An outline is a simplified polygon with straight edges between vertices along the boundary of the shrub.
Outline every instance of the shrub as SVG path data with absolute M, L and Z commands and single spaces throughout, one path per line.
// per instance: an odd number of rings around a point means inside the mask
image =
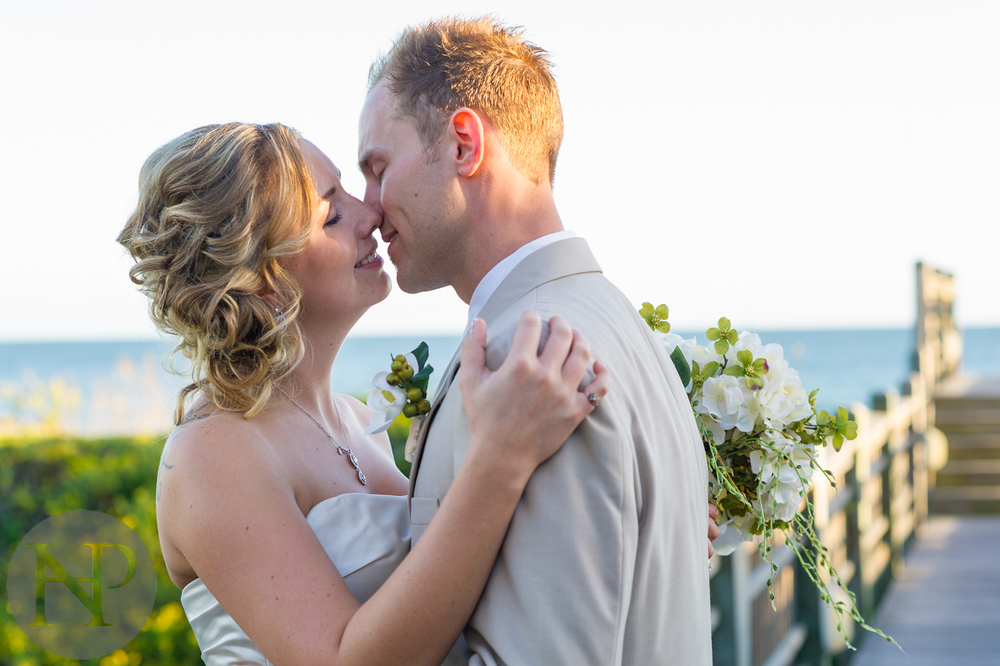
M 0 440 L 0 560 L 4 582 L 13 551 L 27 532 L 46 518 L 65 511 L 84 509 L 103 512 L 121 520 L 135 531 L 146 545 L 153 559 L 157 577 L 157 590 L 153 611 L 142 631 L 124 648 L 104 658 L 68 662 L 106 666 L 191 664 L 200 662 L 200 651 L 179 603 L 180 592 L 168 577 L 160 550 L 156 528 L 154 493 L 156 472 L 163 440 L 151 438 L 121 438 L 90 440 L 70 438 L 50 438 L 41 440 L 18 439 Z M 67 660 L 41 649 L 26 636 L 10 613 L 5 586 L 0 620 L 0 662 L 17 666 L 66 664 Z

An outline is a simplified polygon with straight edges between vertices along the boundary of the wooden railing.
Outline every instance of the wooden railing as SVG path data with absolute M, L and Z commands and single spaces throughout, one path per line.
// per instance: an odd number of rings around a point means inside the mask
M 816 528 L 840 576 L 854 594 L 863 617 L 873 621 L 877 604 L 893 576 L 900 571 L 905 551 L 926 522 L 928 487 L 946 458 L 947 443 L 934 425 L 933 393 L 941 380 L 957 370 L 961 356 L 961 338 L 952 321 L 953 277 L 917 263 L 918 312 L 914 370 L 899 392 L 893 388 L 873 398 L 871 408 L 857 402 L 850 408 L 859 427 L 857 439 L 845 443 L 840 452 L 824 447 L 819 462 L 836 477 L 839 491 L 835 493 L 819 473 L 813 480 Z M 834 618 L 788 547 L 775 548 L 774 602 L 777 610 L 772 610 L 767 589 L 768 569 L 758 554 L 757 544 L 750 542 L 727 557 L 715 557 L 712 577 L 714 663 L 720 666 L 782 666 L 794 664 L 848 664 L 852 656 L 837 630 Z M 861 636 L 856 626 L 844 626 L 855 646 L 859 639 L 880 640 L 877 636 Z

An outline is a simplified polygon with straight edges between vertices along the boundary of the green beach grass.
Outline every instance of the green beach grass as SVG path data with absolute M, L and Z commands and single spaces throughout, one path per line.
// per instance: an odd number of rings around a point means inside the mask
M 107 666 L 167 665 L 200 663 L 200 652 L 179 601 L 181 592 L 171 582 L 163 562 L 156 526 L 154 493 L 158 463 L 165 437 L 128 437 L 89 439 L 54 434 L 55 419 L 50 416 L 15 436 L 0 436 L 0 576 L 4 583 L 0 600 L 0 663 L 21 666 L 80 664 Z M 80 509 L 103 512 L 123 521 L 141 537 L 153 558 L 157 576 L 157 594 L 152 614 L 141 632 L 121 650 L 102 658 L 76 661 L 54 655 L 33 644 L 11 615 L 6 592 L 7 569 L 15 548 L 30 529 L 53 514 Z M 409 422 L 401 417 L 388 429 L 396 461 L 405 475 L 410 466 L 402 458 Z

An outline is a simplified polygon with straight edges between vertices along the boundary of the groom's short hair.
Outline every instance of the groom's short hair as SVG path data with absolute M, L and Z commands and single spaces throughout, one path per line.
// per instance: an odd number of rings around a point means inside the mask
M 369 92 L 384 78 L 390 91 L 397 97 L 405 114 L 414 120 L 424 146 L 429 149 L 435 144 L 452 113 L 458 108 L 467 107 L 483 113 L 495 128 L 511 161 L 519 170 L 536 183 L 547 173 L 551 184 L 563 132 L 560 101 L 547 52 L 522 38 L 523 29 L 505 26 L 492 17 L 474 19 L 444 18 L 404 30 L 387 53 L 373 63 L 369 73 Z

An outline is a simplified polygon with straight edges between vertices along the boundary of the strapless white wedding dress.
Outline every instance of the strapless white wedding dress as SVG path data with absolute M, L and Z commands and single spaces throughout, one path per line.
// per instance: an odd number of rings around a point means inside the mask
M 305 518 L 353 594 L 362 603 L 369 599 L 395 569 L 410 550 L 410 527 L 405 496 L 377 495 L 350 493 L 333 497 L 316 504 Z M 223 608 L 200 579 L 196 579 L 182 589 L 181 602 L 202 651 L 202 657 L 207 666 L 266 665 L 270 663 Z

